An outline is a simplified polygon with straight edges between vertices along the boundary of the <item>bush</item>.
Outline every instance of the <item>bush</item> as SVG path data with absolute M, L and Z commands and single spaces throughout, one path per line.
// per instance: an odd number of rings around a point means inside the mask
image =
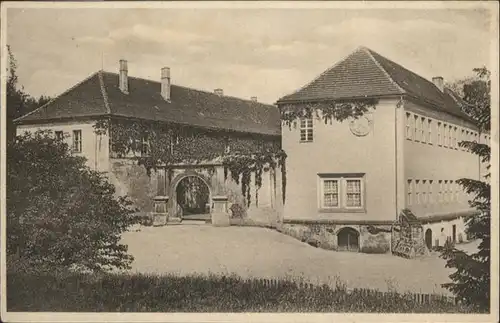
M 133 258 L 127 254 L 127 246 L 119 243 L 121 234 L 131 226 L 140 222 L 140 217 L 136 216 L 129 200 L 123 197 L 115 198 L 115 189 L 102 174 L 87 168 L 85 158 L 72 155 L 67 144 L 63 140 L 55 139 L 50 131 L 23 134 L 14 141 L 7 146 L 7 255 L 16 255 L 32 266 L 40 266 L 50 270 L 57 268 L 79 268 L 89 270 L 108 270 L 114 268 L 128 268 Z
M 246 211 L 244 207 L 239 204 L 235 203 L 236 204 L 232 204 L 230 208 L 232 218 L 244 218 L 246 214 Z
M 349 292 L 339 283 L 335 288 L 325 285 L 319 286 L 281 279 L 243 279 L 236 276 L 194 275 L 189 276 L 121 274 L 50 274 L 36 275 L 12 271 L 7 273 L 7 311 L 77 311 L 93 312 L 97 311 L 114 312 L 355 312 L 400 313 L 410 312 L 429 313 L 467 313 L 469 308 L 455 304 L 440 296 L 435 296 L 426 302 L 419 302 L 415 294 L 400 294 L 393 292 L 384 293 L 373 290 L 356 290 Z
M 459 146 L 478 156 L 480 161 L 487 165 L 488 171 L 481 180 L 462 178 L 457 181 L 468 195 L 472 196 L 469 205 L 477 210 L 479 214 L 469 217 L 466 221 L 466 231 L 468 240 L 479 240 L 478 251 L 471 254 L 455 249 L 452 244 L 442 249 L 441 257 L 446 260 L 446 267 L 456 270 L 449 276 L 453 282 L 442 285 L 455 294 L 458 299 L 480 311 L 489 311 L 491 298 L 490 299 L 491 271 L 490 265 L 491 255 L 491 201 L 490 168 L 491 148 L 487 144 L 474 141 L 460 141 Z M 470 116 L 476 121 L 481 133 L 491 131 L 491 86 L 490 73 L 485 67 L 472 69 L 478 76 L 463 85 L 464 101 L 470 104 L 464 106 Z

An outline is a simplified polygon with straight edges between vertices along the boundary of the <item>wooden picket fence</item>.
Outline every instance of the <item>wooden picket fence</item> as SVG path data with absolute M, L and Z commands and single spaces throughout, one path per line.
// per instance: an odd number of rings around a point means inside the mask
M 287 288 L 293 288 L 297 287 L 302 290 L 311 292 L 315 292 L 321 290 L 329 296 L 333 298 L 346 297 L 350 295 L 356 294 L 362 297 L 371 298 L 387 298 L 397 294 L 407 299 L 412 302 L 419 304 L 429 304 L 440 301 L 455 304 L 459 304 L 459 301 L 455 297 L 441 294 L 415 293 L 399 293 L 392 291 L 383 291 L 365 288 L 353 288 L 337 289 L 333 287 L 325 285 L 316 285 L 311 283 L 301 282 L 293 282 L 277 279 L 246 279 L 245 282 L 253 286 L 281 290 L 285 292 Z

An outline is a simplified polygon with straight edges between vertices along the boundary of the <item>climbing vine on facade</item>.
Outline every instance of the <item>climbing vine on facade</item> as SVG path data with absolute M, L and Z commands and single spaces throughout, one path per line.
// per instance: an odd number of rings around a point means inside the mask
M 282 123 L 290 128 L 294 122 L 303 118 L 310 118 L 314 117 L 323 120 L 325 124 L 329 123 L 331 124 L 335 121 L 340 121 L 341 122 L 349 118 L 358 118 L 376 107 L 378 100 L 370 98 L 371 99 L 360 99 L 348 101 L 330 101 L 314 103 L 300 103 L 283 105 L 280 109 Z
M 251 202 L 250 181 L 255 173 L 256 199 L 258 205 L 258 190 L 262 184 L 262 173 L 279 165 L 282 169 L 283 176 L 285 154 L 275 140 L 267 139 L 257 140 L 255 136 L 229 136 L 223 131 L 200 129 L 178 125 L 167 124 L 144 121 L 117 120 L 103 119 L 94 126 L 95 132 L 100 135 L 110 133 L 110 150 L 113 157 L 122 158 L 132 158 L 145 167 L 148 174 L 160 167 L 168 170 L 171 177 L 171 166 L 181 164 L 195 164 L 205 162 L 220 162 L 224 167 L 224 177 L 227 178 L 229 170 L 233 180 L 241 186 L 241 190 L 248 207 Z
M 256 204 L 258 204 L 258 191 L 262 184 L 262 175 L 264 171 L 269 171 L 271 168 L 274 172 L 278 166 L 281 168 L 282 176 L 286 177 L 285 163 L 286 155 L 284 151 L 273 152 L 265 152 L 245 154 L 238 154 L 227 156 L 223 159 L 224 173 L 226 180 L 229 172 L 232 178 L 237 184 L 241 184 L 241 191 L 246 200 L 248 207 L 250 204 L 251 198 L 250 185 L 252 172 L 255 175 L 256 197 Z

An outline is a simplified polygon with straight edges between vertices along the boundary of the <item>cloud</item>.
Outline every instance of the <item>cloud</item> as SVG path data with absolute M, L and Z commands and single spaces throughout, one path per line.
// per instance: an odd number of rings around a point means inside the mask
M 109 45 L 113 45 L 114 43 L 115 42 L 111 39 L 107 37 L 106 37 L 85 36 L 81 37 L 78 37 L 75 39 L 76 41 L 81 43 L 86 44 L 86 43 L 94 45 L 95 44 Z
M 484 26 L 484 15 L 479 16 L 470 10 L 457 13 L 446 10 L 368 11 L 336 10 L 178 10 L 43 10 L 26 10 L 16 15 L 16 19 L 8 21 L 8 42 L 12 45 L 19 63 L 20 80 L 33 95 L 58 93 L 79 81 L 104 65 L 105 70 L 117 71 L 119 59 L 128 59 L 131 76 L 158 79 L 161 66 L 171 66 L 173 83 L 210 90 L 222 86 L 227 94 L 245 97 L 258 96 L 260 101 L 273 102 L 282 95 L 289 93 L 305 84 L 360 45 L 364 45 L 428 78 L 439 73 L 449 80 L 455 76 L 468 75 L 473 67 L 487 63 L 488 51 L 479 49 L 489 46 L 490 36 Z
M 130 27 L 121 28 L 110 32 L 108 37 L 114 40 L 127 40 L 131 38 L 136 38 L 148 41 L 162 43 L 162 44 L 179 43 L 185 44 L 207 38 L 197 34 L 181 30 L 175 30 L 143 24 L 136 24 Z

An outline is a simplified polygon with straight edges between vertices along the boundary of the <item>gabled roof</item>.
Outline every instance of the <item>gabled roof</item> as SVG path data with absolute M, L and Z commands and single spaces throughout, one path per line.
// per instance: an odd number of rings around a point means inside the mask
M 438 110 L 449 113 L 466 120 L 471 121 L 470 117 L 462 111 L 460 105 L 467 104 L 457 97 L 449 88 L 442 92 L 433 83 L 413 72 L 373 51 L 365 47 L 360 47 L 344 59 L 324 72 L 314 80 L 297 91 L 278 100 L 277 105 L 289 103 L 329 100 L 341 100 L 359 98 L 394 96 L 402 95 L 427 104 Z
M 99 71 L 84 80 L 60 95 L 44 106 L 16 120 L 17 123 L 38 123 L 63 119 L 75 119 L 86 117 L 113 116 L 182 124 L 206 128 L 269 135 L 281 135 L 281 126 L 279 109 L 275 106 L 228 96 L 220 96 L 214 93 L 202 91 L 171 84 L 171 98 L 170 103 L 161 97 L 161 83 L 154 81 L 132 77 L 128 77 L 128 94 L 123 94 L 119 88 L 119 74 Z

